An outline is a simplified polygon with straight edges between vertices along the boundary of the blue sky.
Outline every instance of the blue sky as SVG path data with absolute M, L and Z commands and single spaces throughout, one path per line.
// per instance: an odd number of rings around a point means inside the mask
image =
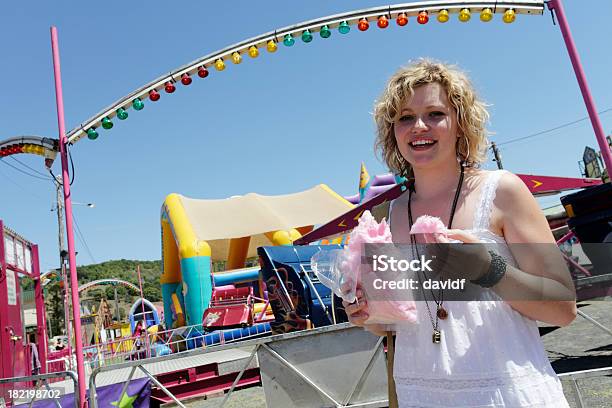
M 309 44 L 299 42 L 272 55 L 262 51 L 258 59 L 245 58 L 242 64 L 194 81 L 188 88 L 178 84 L 175 94 L 164 94 L 158 103 L 145 102 L 145 110 L 135 112 L 94 141 L 83 139 L 72 147 L 76 171 L 72 200 L 95 203 L 95 208 L 74 206 L 75 217 L 90 251 L 76 238 L 79 265 L 114 259 L 157 259 L 161 258 L 159 217 L 162 200 L 173 191 L 193 198 L 221 198 L 252 192 L 271 195 L 298 192 L 323 182 L 344 196 L 357 193 L 360 163 L 364 161 L 371 175 L 387 171 L 373 153 L 374 127 L 370 111 L 388 76 L 412 58 L 429 57 L 458 64 L 469 72 L 482 97 L 491 105 L 491 139 L 501 144 L 504 166 L 512 172 L 579 177 L 578 162 L 586 145 L 598 147 L 588 120 L 525 141 L 503 145 L 506 141 L 525 136 L 587 116 L 560 32 L 547 12 L 542 16 L 520 16 L 513 25 L 503 24 L 498 14 L 492 23 L 484 24 L 475 17 L 468 23 L 459 23 L 454 16 L 445 26 L 433 21 L 421 27 L 412 19 L 407 26 L 380 30 L 373 24 L 365 34 L 353 28 L 346 37 L 334 32 L 329 40 L 317 37 Z M 0 140 L 23 134 L 58 137 L 49 27 L 55 24 L 59 32 L 67 130 L 74 127 L 118 99 L 164 73 L 221 48 L 268 31 L 332 14 L 386 4 L 374 1 L 328 2 L 229 1 L 225 2 L 50 2 L 25 0 L 4 6 L 0 35 L 2 90 L 0 94 Z M 55 194 L 53 184 L 18 172 L 7 164 L 34 173 L 8 157 L 0 166 L 3 197 L 0 201 L 0 219 L 40 247 L 42 271 L 57 266 L 57 219 L 51 209 Z M 609 77 L 612 58 L 610 50 L 612 2 L 598 2 L 587 11 L 579 0 L 565 0 L 565 7 L 598 110 L 612 108 Z M 41 157 L 18 155 L 16 159 L 44 174 Z M 607 134 L 612 128 L 612 112 L 600 116 Z M 556 196 L 540 200 L 543 207 L 558 203 Z M 60 173 L 59 159 L 53 169 Z

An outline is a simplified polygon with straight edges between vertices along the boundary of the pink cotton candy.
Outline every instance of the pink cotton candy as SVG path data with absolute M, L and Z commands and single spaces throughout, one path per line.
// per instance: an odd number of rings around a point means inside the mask
M 368 303 L 368 310 L 369 318 L 363 323 L 368 324 L 381 324 L 385 325 L 399 323 L 397 322 L 410 323 L 415 323 L 417 319 L 416 304 L 412 301 L 382 300 L 370 300 Z M 381 296 L 377 293 L 377 297 Z
M 370 268 L 366 265 L 362 265 L 362 249 L 364 243 L 392 243 L 392 238 L 389 226 L 385 220 L 378 224 L 369 211 L 365 211 L 360 218 L 358 224 L 351 233 L 347 247 L 345 261 L 342 265 L 348 271 L 358 271 L 356 275 L 357 281 L 361 283 L 362 289 L 368 302 L 368 311 L 369 317 L 365 324 L 392 324 L 400 322 L 407 322 L 414 323 L 416 319 L 416 306 L 413 300 L 390 300 L 396 298 L 391 291 L 384 289 L 368 294 L 368 289 L 373 290 L 370 284 L 363 284 L 363 278 L 369 282 L 374 275 Z M 369 274 L 362 277 L 362 273 Z
M 446 234 L 448 230 L 440 218 L 426 215 L 424 215 L 417 218 L 417 219 L 410 230 L 410 234 L 434 234 L 432 233 Z

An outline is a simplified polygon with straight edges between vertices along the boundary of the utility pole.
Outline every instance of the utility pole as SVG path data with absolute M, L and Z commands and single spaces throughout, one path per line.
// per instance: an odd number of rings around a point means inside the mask
M 64 285 L 64 314 L 67 339 L 67 346 L 70 356 L 72 356 L 72 344 L 71 333 L 69 292 L 69 288 L 65 260 L 67 253 L 64 244 L 64 215 L 62 189 L 62 177 L 57 175 L 55 180 L 56 188 L 56 209 L 58 221 L 58 237 L 60 256 L 60 268 L 61 278 Z M 70 357 L 68 361 L 70 368 L 72 368 L 72 358 Z
M 498 169 L 503 169 L 501 154 L 498 149 L 495 143 L 496 142 L 491 142 L 491 148 L 493 152 L 494 156 L 494 160 L 497 164 Z

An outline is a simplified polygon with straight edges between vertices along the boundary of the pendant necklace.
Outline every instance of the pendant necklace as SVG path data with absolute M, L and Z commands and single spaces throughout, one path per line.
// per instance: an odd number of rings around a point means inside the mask
M 440 343 L 442 334 L 439 328 L 439 320 L 445 320 L 448 316 L 448 312 L 443 306 L 443 298 L 444 292 L 442 288 L 438 289 L 438 295 L 437 299 L 432 288 L 430 288 L 431 295 L 436 305 L 436 316 L 434 321 L 434 319 L 429 306 L 422 283 L 427 277 L 424 270 L 423 272 L 423 280 L 419 272 L 417 273 L 421 282 L 420 288 L 422 293 L 433 329 L 432 337 L 432 341 L 435 345 Z M 452 224 L 454 217 L 464 178 L 464 164 L 461 162 L 459 180 L 451 208 L 449 220 L 448 229 L 452 229 Z M 408 203 L 408 208 L 409 228 L 412 229 L 413 221 L 411 206 L 412 194 L 414 191 L 414 180 L 409 190 Z M 416 239 L 411 233 L 410 238 L 413 250 L 416 250 L 417 259 L 419 257 Z

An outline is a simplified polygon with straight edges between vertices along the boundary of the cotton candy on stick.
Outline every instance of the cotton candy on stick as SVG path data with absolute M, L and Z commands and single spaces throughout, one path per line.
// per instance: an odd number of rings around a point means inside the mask
M 367 292 L 375 290 L 368 285 L 361 285 L 368 303 L 368 318 L 364 323 L 369 324 L 392 324 L 400 322 L 416 322 L 416 306 L 413 300 L 392 300 L 395 296 L 390 289 L 380 289 L 373 293 Z M 365 211 L 360 218 L 358 224 L 350 234 L 349 243 L 347 247 L 346 266 L 350 271 L 359 271 L 356 276 L 362 282 L 361 270 L 363 244 L 376 243 L 392 243 L 392 237 L 389 226 L 385 220 L 378 224 L 369 211 Z M 364 280 L 371 281 L 368 276 L 363 276 Z M 365 273 L 373 273 L 367 268 Z

